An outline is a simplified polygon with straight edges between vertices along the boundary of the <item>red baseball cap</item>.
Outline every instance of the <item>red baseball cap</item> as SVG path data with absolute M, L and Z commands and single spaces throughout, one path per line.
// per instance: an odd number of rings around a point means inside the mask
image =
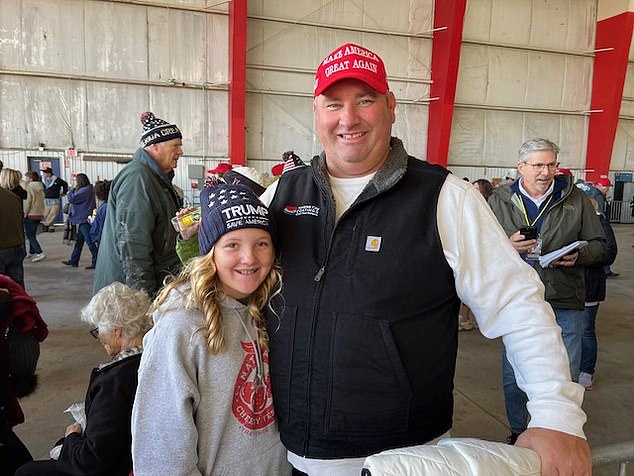
M 221 175 L 228 171 L 232 169 L 232 165 L 229 163 L 220 162 L 215 168 L 208 170 L 208 173 L 219 174 Z
M 571 170 L 567 168 L 560 168 L 556 171 L 555 175 L 567 175 L 572 176 L 573 174 Z
M 328 55 L 319 65 L 315 76 L 314 97 L 320 96 L 326 89 L 339 80 L 351 78 L 363 81 L 379 93 L 384 94 L 389 90 L 384 63 L 378 55 L 367 49 L 352 43 L 348 43 L 339 47 Z
M 595 186 L 598 185 L 605 187 L 610 187 L 611 185 L 611 181 L 607 178 L 599 178 L 594 182 Z
M 277 164 L 272 167 L 271 171 L 274 177 L 275 176 L 281 176 L 283 172 L 284 164 L 284 162 Z

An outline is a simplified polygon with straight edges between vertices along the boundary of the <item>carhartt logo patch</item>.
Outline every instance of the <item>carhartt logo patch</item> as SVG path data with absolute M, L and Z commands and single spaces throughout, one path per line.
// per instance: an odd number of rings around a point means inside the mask
M 365 251 L 374 252 L 379 252 L 380 250 L 382 238 L 378 236 L 367 236 L 366 239 Z

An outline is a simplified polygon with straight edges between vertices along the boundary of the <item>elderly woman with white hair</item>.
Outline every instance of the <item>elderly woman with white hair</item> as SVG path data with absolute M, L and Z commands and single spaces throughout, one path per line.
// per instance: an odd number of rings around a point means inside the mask
M 84 432 L 78 423 L 69 425 L 66 429 L 64 438 L 57 443 L 62 445 L 58 460 L 34 461 L 21 466 L 15 474 L 22 476 L 49 476 L 87 474 L 93 475 L 128 476 L 132 468 L 131 445 L 131 413 L 137 385 L 137 373 L 141 357 L 143 336 L 151 327 L 151 318 L 148 314 L 150 299 L 145 292 L 135 290 L 117 281 L 100 290 L 81 312 L 81 319 L 93 326 L 90 332 L 92 336 L 98 339 L 111 359 L 93 369 L 85 400 L 86 425 Z

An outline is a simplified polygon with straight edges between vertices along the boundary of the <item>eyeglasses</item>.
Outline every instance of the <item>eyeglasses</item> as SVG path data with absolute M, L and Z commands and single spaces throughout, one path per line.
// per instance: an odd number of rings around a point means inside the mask
M 523 162 L 524 164 L 529 166 L 533 168 L 534 171 L 539 171 L 547 167 L 549 171 L 553 171 L 556 170 L 559 165 L 559 163 L 558 162 L 554 162 L 545 164 L 541 163 L 533 164 L 527 162 Z
M 95 327 L 89 331 L 90 334 L 93 338 L 98 339 L 99 331 L 99 327 Z

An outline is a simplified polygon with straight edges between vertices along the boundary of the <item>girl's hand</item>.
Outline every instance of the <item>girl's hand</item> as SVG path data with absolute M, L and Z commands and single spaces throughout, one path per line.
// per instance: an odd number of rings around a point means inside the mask
M 76 433 L 81 436 L 82 434 L 82 430 L 81 425 L 77 424 L 79 423 L 75 423 L 70 425 L 66 428 L 65 435 L 63 436 L 67 437 L 68 435 L 72 433 Z

